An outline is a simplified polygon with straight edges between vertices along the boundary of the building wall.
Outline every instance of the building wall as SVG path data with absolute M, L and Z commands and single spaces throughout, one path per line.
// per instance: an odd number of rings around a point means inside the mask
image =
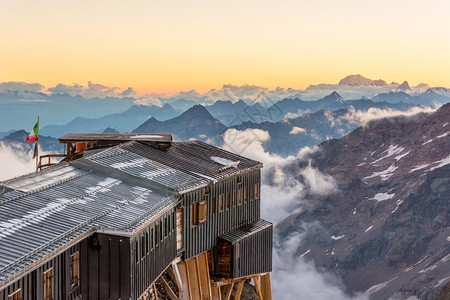
M 80 255 L 80 282 L 82 299 L 128 299 L 130 296 L 130 238 L 99 233 L 93 235 L 79 243 Z
M 183 230 L 184 234 L 184 259 L 188 259 L 207 251 L 216 245 L 218 235 L 237 228 L 242 225 L 252 222 L 260 218 L 260 170 L 253 171 L 230 177 L 209 186 L 209 194 L 206 189 L 202 188 L 182 195 L 182 201 L 180 206 L 184 211 L 184 226 Z M 202 224 L 197 225 L 192 222 L 195 207 L 192 203 L 207 200 L 207 210 L 206 221 Z M 223 196 L 223 210 L 220 204 L 220 197 Z M 241 203 L 239 203 L 238 196 L 241 192 Z M 234 205 L 233 202 L 233 192 L 235 196 Z M 227 195 L 229 195 L 229 204 L 228 206 Z M 237 181 L 240 176 L 241 184 Z
M 129 238 L 114 236 L 103 234 L 98 234 L 97 239 L 101 242 L 101 247 L 94 247 L 92 243 L 92 236 L 89 237 L 76 244 L 56 257 L 48 261 L 30 273 L 24 276 L 13 283 L 0 292 L 0 300 L 8 300 L 8 296 L 15 292 L 17 289 L 21 289 L 21 300 L 42 300 L 44 291 L 44 273 L 50 269 L 53 269 L 52 294 L 54 299 L 76 299 L 80 296 L 85 299 L 128 299 L 130 294 L 129 272 L 130 270 L 129 262 L 130 258 L 129 253 Z M 78 251 L 79 259 L 79 279 L 77 284 L 72 285 L 71 264 L 72 255 Z
M 173 260 L 177 257 L 176 240 L 176 231 L 175 208 L 172 208 L 133 237 L 130 242 L 131 244 L 131 299 L 138 299 L 146 289 L 150 287 L 152 284 Z

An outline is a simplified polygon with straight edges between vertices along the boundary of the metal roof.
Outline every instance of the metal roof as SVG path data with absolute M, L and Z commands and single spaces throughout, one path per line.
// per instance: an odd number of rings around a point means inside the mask
M 120 146 L 124 149 L 181 171 L 199 178 L 206 179 L 213 182 L 250 169 L 263 167 L 261 163 L 238 155 L 210 145 L 196 140 L 185 142 L 174 142 L 170 147 L 164 148 L 151 147 L 143 143 L 133 142 Z
M 69 162 L 65 162 L 44 170 L 0 183 L 0 288 L 24 272 L 28 272 L 53 255 L 84 237 L 97 230 L 105 230 L 133 235 L 137 233 L 143 224 L 151 220 L 176 204 L 181 193 L 204 186 L 227 176 L 253 168 L 262 167 L 260 163 L 236 155 L 198 141 L 174 143 L 169 147 L 161 148 L 149 143 L 130 141 L 104 150 L 86 151 L 82 158 Z M 229 168 L 223 169 L 229 164 Z
M 249 224 L 244 225 L 236 229 L 223 234 L 219 236 L 221 238 L 233 244 L 237 242 L 262 230 L 272 226 L 272 223 L 269 222 L 262 219 L 259 219 L 259 220 Z

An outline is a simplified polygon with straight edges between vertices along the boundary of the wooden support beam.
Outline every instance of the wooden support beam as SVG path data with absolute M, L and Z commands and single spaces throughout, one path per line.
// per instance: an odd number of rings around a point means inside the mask
M 221 300 L 221 291 L 220 287 L 214 287 L 210 288 L 212 289 L 212 300 Z
M 183 300 L 189 300 L 190 298 L 191 293 L 189 285 L 189 281 L 186 267 L 186 263 L 184 261 L 180 261 L 179 263 L 175 265 L 177 267 L 174 267 L 175 274 L 179 273 L 180 277 L 180 286 L 182 286 L 182 289 L 183 293 L 179 294 L 179 298 Z
M 198 273 L 199 282 L 203 300 L 209 300 L 212 298 L 211 289 L 211 285 L 209 275 L 208 261 L 207 256 L 207 252 L 206 252 L 202 254 L 201 254 L 196 257 L 196 261 Z
M 156 286 L 154 281 L 153 286 L 153 287 L 155 298 L 156 300 L 160 299 L 158 297 Z
M 229 287 L 229 289 L 226 296 L 226 300 L 230 300 L 232 291 L 233 290 L 234 282 L 232 282 Z
M 261 281 L 261 288 L 262 292 L 263 300 L 272 300 L 272 293 L 271 286 L 270 273 L 268 273 L 260 277 Z
M 259 281 L 259 277 L 255 276 L 254 278 L 253 276 L 253 279 L 256 291 L 260 299 L 262 300 L 264 299 L 262 295 L 262 293 L 260 287 Z
M 219 281 L 215 281 L 213 285 L 214 287 L 228 285 L 232 283 L 233 282 L 238 282 L 241 280 L 246 280 L 251 279 L 256 276 L 262 276 L 269 273 L 263 273 L 259 274 L 248 276 L 238 278 L 232 279 L 234 278 L 221 280 Z
M 242 292 L 244 286 L 245 280 L 241 280 L 238 285 L 237 289 L 235 293 L 234 300 L 240 300 L 240 299 Z
M 178 300 L 178 298 L 175 293 L 169 285 L 165 279 L 164 276 L 160 276 L 160 278 L 166 289 L 167 293 L 171 300 Z
M 190 295 L 190 299 L 202 300 L 199 284 L 198 277 L 197 268 L 195 259 L 190 259 L 186 261 L 186 269 L 188 278 Z

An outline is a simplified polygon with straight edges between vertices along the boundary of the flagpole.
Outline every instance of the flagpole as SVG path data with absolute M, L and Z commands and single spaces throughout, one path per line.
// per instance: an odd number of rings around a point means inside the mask
M 38 152 L 39 142 L 39 116 L 37 117 L 38 131 L 38 135 L 36 143 L 36 153 L 37 151 L 36 160 L 36 172 L 38 172 L 39 166 L 39 156 Z

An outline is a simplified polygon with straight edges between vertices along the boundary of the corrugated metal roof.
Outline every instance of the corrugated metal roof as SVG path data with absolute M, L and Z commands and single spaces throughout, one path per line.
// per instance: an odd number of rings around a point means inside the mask
M 102 229 L 133 234 L 143 224 L 176 204 L 180 193 L 204 186 L 210 182 L 248 169 L 261 167 L 260 163 L 253 161 L 200 142 L 175 143 L 165 149 L 141 142 L 132 141 L 102 150 L 86 151 L 84 157 L 71 162 L 65 162 L 41 171 L 0 183 L 0 287 L 17 274 L 34 266 L 49 255 L 91 232 Z M 228 164 L 232 166 L 223 170 Z
M 187 142 L 175 142 L 170 147 L 162 148 L 152 147 L 143 143 L 133 142 L 120 146 L 124 149 L 181 171 L 188 174 L 211 181 L 215 181 L 252 168 L 261 168 L 262 164 L 258 162 L 221 149 L 199 141 L 195 140 Z M 223 169 L 229 164 L 230 166 L 238 162 L 240 163 L 235 166 Z
M 219 236 L 221 238 L 232 243 L 235 243 L 257 232 L 272 226 L 272 223 L 269 222 L 262 219 L 259 219 L 259 220 L 249 224 L 240 227 L 236 229 L 223 234 Z

